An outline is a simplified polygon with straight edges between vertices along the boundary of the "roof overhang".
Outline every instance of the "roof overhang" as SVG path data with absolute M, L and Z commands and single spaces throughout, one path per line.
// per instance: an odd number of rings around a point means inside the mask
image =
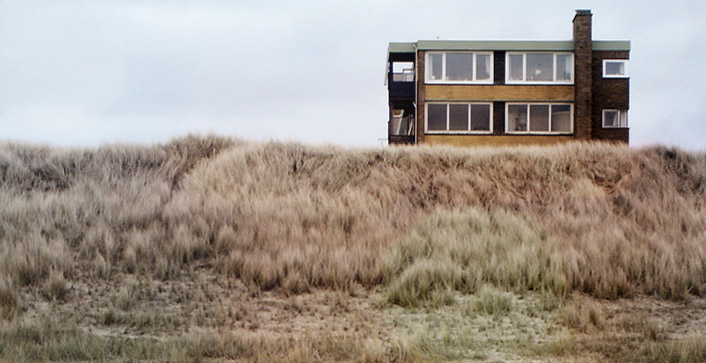
M 416 43 L 389 43 L 388 53 L 416 53 L 416 50 L 445 51 L 554 51 L 574 51 L 574 42 L 570 40 L 566 41 L 481 41 L 427 40 L 421 40 Z M 604 51 L 630 51 L 630 41 L 616 41 L 594 40 L 592 43 L 593 50 Z
M 390 42 L 388 48 L 388 53 L 416 53 L 416 43 L 414 42 Z

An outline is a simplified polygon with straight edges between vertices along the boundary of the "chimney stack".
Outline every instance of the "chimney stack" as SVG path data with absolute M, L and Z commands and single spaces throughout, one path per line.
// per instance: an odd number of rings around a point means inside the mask
M 577 10 L 573 22 L 574 60 L 574 68 L 575 108 L 574 112 L 575 118 L 575 133 L 578 139 L 590 139 L 592 131 L 591 129 L 592 71 L 592 15 L 591 10 Z

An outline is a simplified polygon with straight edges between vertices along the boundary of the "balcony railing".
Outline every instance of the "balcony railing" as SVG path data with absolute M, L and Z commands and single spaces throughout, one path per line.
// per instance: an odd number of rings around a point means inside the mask
M 411 70 L 406 70 L 401 73 L 393 73 L 392 81 L 395 82 L 413 82 L 414 80 L 414 75 L 413 70 L 409 69 Z

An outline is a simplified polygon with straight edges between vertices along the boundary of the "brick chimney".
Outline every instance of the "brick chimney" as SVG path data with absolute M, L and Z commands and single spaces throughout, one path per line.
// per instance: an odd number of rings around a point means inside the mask
M 591 10 L 577 10 L 573 22 L 574 62 L 575 110 L 574 109 L 575 121 L 575 134 L 578 139 L 588 139 L 591 137 L 592 83 L 592 15 Z

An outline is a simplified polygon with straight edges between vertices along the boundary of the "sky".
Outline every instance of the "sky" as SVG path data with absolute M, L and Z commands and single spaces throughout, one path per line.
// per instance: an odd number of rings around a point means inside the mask
M 660 144 L 698 151 L 706 150 L 706 25 L 702 18 L 706 11 L 706 0 L 643 1 L 563 1 L 466 1 L 340 1 L 332 0 L 286 1 L 76 0 L 0 0 L 0 140 L 82 147 L 114 143 L 160 143 L 188 133 L 225 135 L 250 140 L 277 140 L 362 147 L 379 146 L 387 135 L 387 90 L 384 84 L 387 43 L 433 39 L 485 40 L 570 40 L 575 9 L 592 9 L 594 40 L 631 40 L 629 125 L 631 146 Z

